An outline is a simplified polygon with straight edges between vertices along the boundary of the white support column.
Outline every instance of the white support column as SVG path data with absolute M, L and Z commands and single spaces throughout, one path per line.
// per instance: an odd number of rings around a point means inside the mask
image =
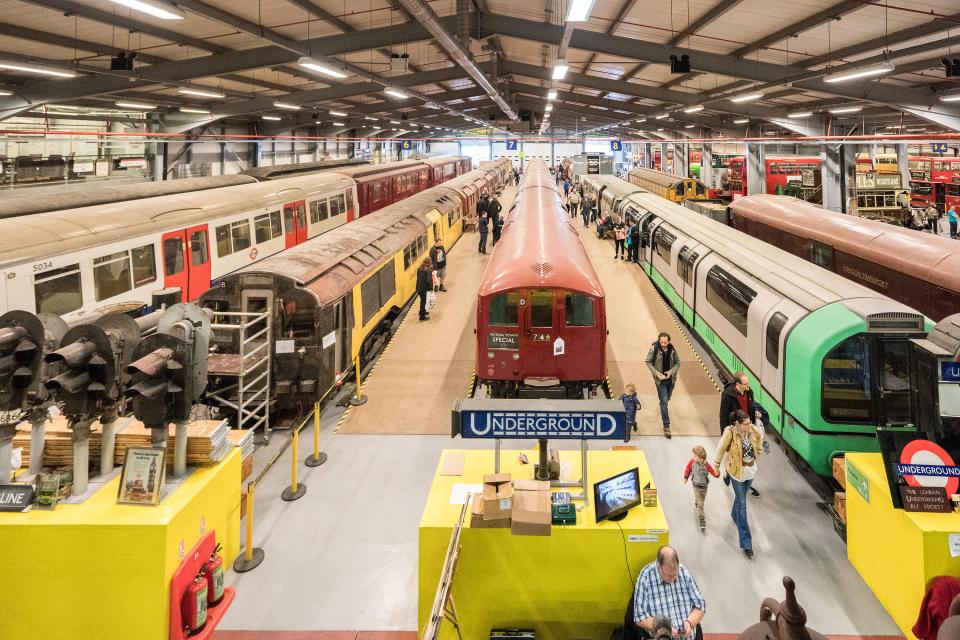
M 747 143 L 746 148 L 747 183 L 747 191 L 748 195 L 761 194 L 765 193 L 766 189 L 765 162 L 765 150 L 762 144 Z
M 689 149 L 687 144 L 683 143 L 673 143 L 674 172 L 673 170 L 674 175 L 686 178 L 689 174 Z
M 660 143 L 660 154 L 661 156 L 660 171 L 668 172 L 667 159 L 667 151 L 668 147 L 667 143 Z
M 845 205 L 842 184 L 843 180 L 842 169 L 842 145 L 836 144 L 825 144 L 821 153 L 822 163 L 821 167 L 822 179 L 823 208 L 837 212 L 845 212 Z
M 910 190 L 910 176 L 908 154 L 907 143 L 896 144 L 897 159 L 899 171 L 902 177 L 902 185 L 904 189 Z
M 700 165 L 700 179 L 708 189 L 718 188 L 714 185 L 712 162 L 712 146 L 708 144 L 703 144 L 702 149 L 702 157 Z

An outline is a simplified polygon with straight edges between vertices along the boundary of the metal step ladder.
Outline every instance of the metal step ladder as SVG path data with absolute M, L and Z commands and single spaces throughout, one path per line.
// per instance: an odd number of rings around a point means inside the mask
M 208 375 L 236 378 L 236 382 L 207 393 L 207 399 L 236 412 L 236 428 L 255 430 L 262 426 L 265 440 L 269 440 L 271 433 L 269 416 L 272 397 L 270 356 L 271 352 L 271 314 L 269 310 L 261 312 L 218 312 L 215 317 L 219 322 L 211 325 L 212 329 L 220 334 L 221 339 L 233 333 L 237 333 L 237 338 L 228 342 L 239 346 L 238 353 L 211 353 L 208 360 Z

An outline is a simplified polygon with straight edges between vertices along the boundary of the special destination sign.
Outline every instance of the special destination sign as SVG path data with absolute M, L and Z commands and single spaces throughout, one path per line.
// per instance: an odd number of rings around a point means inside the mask
M 452 419 L 452 435 L 467 438 L 513 439 L 593 439 L 624 440 L 626 433 L 625 415 L 622 404 L 614 400 L 512 400 L 465 399 L 458 401 L 453 410 Z

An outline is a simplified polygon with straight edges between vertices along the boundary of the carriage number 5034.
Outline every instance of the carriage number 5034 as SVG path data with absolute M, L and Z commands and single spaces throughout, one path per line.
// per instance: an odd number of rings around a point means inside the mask
M 45 261 L 47 262 L 37 263 L 33 265 L 33 272 L 37 273 L 38 272 L 42 272 L 53 268 L 52 261 Z

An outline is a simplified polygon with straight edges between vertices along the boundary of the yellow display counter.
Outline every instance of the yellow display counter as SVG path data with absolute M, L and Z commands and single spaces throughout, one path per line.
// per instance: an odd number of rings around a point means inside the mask
M 239 552 L 241 451 L 236 447 L 217 465 L 196 470 L 157 506 L 119 505 L 115 503 L 120 480 L 116 477 L 81 505 L 62 504 L 49 511 L 35 509 L 25 513 L 0 513 L 0 548 L 3 554 L 0 570 L 3 615 L 0 624 L 0 640 L 39 638 L 46 640 L 93 638 L 100 640 L 165 640 L 169 634 L 169 581 L 182 559 L 207 531 L 215 530 L 227 566 Z
M 615 626 L 621 624 L 639 570 L 655 558 L 659 547 L 668 543 L 668 526 L 661 507 L 635 507 L 622 522 L 596 522 L 592 504 L 578 513 L 576 526 L 553 526 L 550 537 L 512 535 L 510 529 L 469 529 L 469 512 L 461 538 L 461 550 L 451 592 L 464 638 L 488 638 L 491 628 L 536 628 L 538 638 L 545 640 L 587 637 L 607 638 Z M 493 451 L 446 451 L 442 454 L 420 523 L 419 545 L 418 629 L 421 633 L 429 616 L 453 529 L 461 512 L 461 505 L 450 503 L 456 484 L 480 484 L 484 474 L 494 473 Z M 589 451 L 588 456 L 588 477 L 591 493 L 593 483 L 638 466 L 641 487 L 653 481 L 645 456 L 641 451 Z M 534 464 L 520 465 L 517 451 L 502 451 L 501 471 L 512 473 L 512 480 L 532 478 Z M 441 475 L 447 455 L 464 454 L 464 470 L 460 476 Z M 579 479 L 580 451 L 560 451 L 562 465 L 570 464 L 575 479 Z M 457 637 L 451 625 L 444 622 L 440 638 Z M 536 459 L 536 452 L 526 452 L 530 460 Z
M 960 557 L 951 557 L 950 534 L 960 536 L 960 514 L 911 513 L 893 508 L 882 457 L 879 453 L 848 453 L 846 457 L 846 502 L 848 558 L 907 638 L 913 638 L 911 628 L 916 621 L 926 585 L 929 580 L 940 575 L 960 576 Z

